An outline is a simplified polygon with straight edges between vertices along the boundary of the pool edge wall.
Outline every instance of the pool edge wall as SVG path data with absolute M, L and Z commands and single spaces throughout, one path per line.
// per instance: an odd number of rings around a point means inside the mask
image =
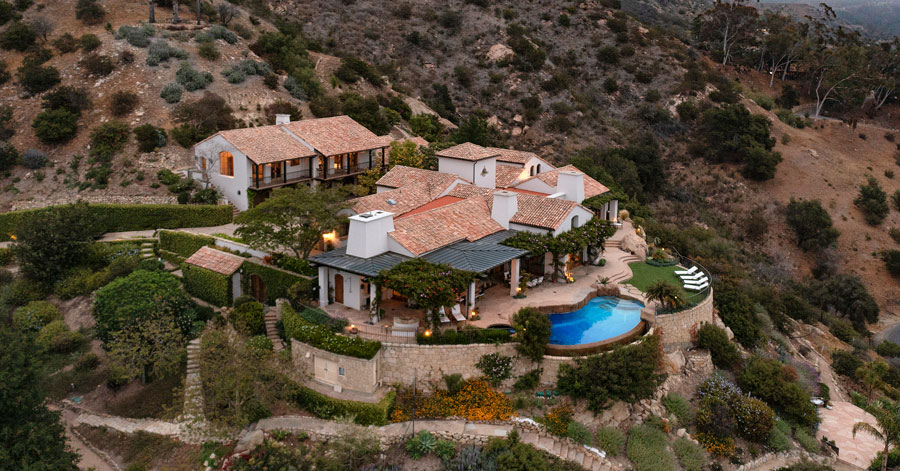
M 636 326 L 627 332 L 605 340 L 590 343 L 574 345 L 566 345 L 548 344 L 544 355 L 569 357 L 578 356 L 583 356 L 607 350 L 615 346 L 626 344 L 631 342 L 643 336 L 648 329 L 649 325 L 643 318 Z

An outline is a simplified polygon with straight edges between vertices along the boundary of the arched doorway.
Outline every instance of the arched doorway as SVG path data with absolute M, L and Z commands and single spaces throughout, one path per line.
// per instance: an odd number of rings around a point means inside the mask
M 343 304 L 344 300 L 343 291 L 343 284 L 344 280 L 342 275 L 336 274 L 334 278 L 334 295 L 335 303 Z
M 266 291 L 266 287 L 264 282 L 260 276 L 254 273 L 250 275 L 250 289 L 251 295 L 260 302 L 265 304 L 267 301 Z

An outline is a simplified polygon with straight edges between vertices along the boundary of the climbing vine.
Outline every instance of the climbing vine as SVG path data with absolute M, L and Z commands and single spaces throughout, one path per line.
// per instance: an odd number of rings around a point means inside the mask
M 437 310 L 445 306 L 451 306 L 456 303 L 457 298 L 466 292 L 470 284 L 474 281 L 476 274 L 471 272 L 455 269 L 445 264 L 434 264 L 418 258 L 405 261 L 387 270 L 383 270 L 373 281 L 378 287 L 390 289 L 406 297 L 416 305 L 426 310 L 433 325 L 440 325 Z
M 592 259 L 598 252 L 602 252 L 604 241 L 614 234 L 615 229 L 609 222 L 598 218 L 590 219 L 584 226 L 572 229 L 556 236 L 549 234 L 540 234 L 528 232 L 521 232 L 503 242 L 504 245 L 526 250 L 533 256 L 550 253 L 553 259 L 552 263 L 554 270 L 553 275 L 554 281 L 563 274 L 561 258 L 568 254 L 575 253 L 587 247 Z

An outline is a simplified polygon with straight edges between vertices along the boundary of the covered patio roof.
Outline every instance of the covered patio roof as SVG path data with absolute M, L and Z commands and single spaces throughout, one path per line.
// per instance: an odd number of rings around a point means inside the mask
M 517 231 L 503 230 L 472 242 L 463 240 L 425 254 L 421 258 L 430 262 L 447 264 L 456 269 L 480 273 L 527 254 L 526 250 L 500 245 L 503 241 L 515 235 Z M 390 252 L 366 259 L 348 255 L 345 248 L 340 248 L 309 258 L 311 262 L 321 265 L 368 277 L 376 276 L 383 270 L 388 269 L 410 258 L 405 256 Z

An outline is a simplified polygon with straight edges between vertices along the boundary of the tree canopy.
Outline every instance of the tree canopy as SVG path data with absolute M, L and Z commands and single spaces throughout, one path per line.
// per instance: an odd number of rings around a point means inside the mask
M 251 247 L 277 252 L 283 248 L 291 249 L 298 258 L 307 258 L 312 250 L 322 238 L 323 234 L 335 231 L 346 218 L 337 213 L 350 206 L 345 201 L 343 190 L 339 188 L 311 187 L 301 185 L 295 188 L 283 188 L 275 189 L 266 201 L 240 214 L 235 220 L 238 226 L 235 233 L 248 242 Z
M 69 205 L 51 207 L 28 218 L 15 230 L 15 241 L 13 249 L 22 272 L 27 278 L 40 282 L 51 283 L 57 281 L 70 269 L 80 264 L 89 253 L 89 245 L 97 233 L 94 216 L 86 203 L 81 202 Z

